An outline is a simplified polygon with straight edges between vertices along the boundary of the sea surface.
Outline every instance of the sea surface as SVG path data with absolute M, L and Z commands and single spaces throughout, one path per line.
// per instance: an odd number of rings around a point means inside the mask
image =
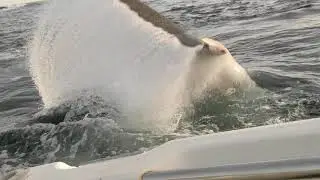
M 31 77 L 28 60 L 30 49 L 29 43 L 32 39 L 45 2 L 38 2 L 0 7 L 0 172 L 6 172 L 19 168 L 28 167 L 56 161 L 63 161 L 72 165 L 84 164 L 92 161 L 139 153 L 158 146 L 173 139 L 265 125 L 320 117 L 320 1 L 314 0 L 216 0 L 212 1 L 200 0 L 143 0 L 148 4 L 162 14 L 180 25 L 189 33 L 198 37 L 213 37 L 222 42 L 230 51 L 242 66 L 246 68 L 254 81 L 265 91 L 264 95 L 253 98 L 237 97 L 222 100 L 210 97 L 200 102 L 195 103 L 195 109 L 182 122 L 180 127 L 174 132 L 167 134 L 158 134 L 150 131 L 128 130 L 117 123 L 120 112 L 101 98 L 93 94 L 72 100 L 50 109 L 43 109 L 44 105 L 34 82 Z

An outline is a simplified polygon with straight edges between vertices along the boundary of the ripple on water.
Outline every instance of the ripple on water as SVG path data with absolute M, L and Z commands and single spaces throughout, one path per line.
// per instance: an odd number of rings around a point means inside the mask
M 89 97 L 64 104 L 54 108 L 42 110 L 42 103 L 37 91 L 28 73 L 26 63 L 26 44 L 31 37 L 40 10 L 41 5 L 36 4 L 10 9 L 0 9 L 0 167 L 1 171 L 8 171 L 12 169 L 57 161 L 62 161 L 76 165 L 103 158 L 112 158 L 144 151 L 176 138 L 219 132 L 223 131 L 311 118 L 320 116 L 319 68 L 320 46 L 320 21 L 319 17 L 320 3 L 316 0 L 277 0 L 263 1 L 243 0 L 239 1 L 233 0 L 200 1 L 186 0 L 173 1 L 169 0 L 146 1 L 169 18 L 184 26 L 189 33 L 202 37 L 207 36 L 216 38 L 224 43 L 240 63 L 249 70 L 252 77 L 265 91 L 262 95 L 251 98 L 244 96 L 223 99 L 211 96 L 194 104 L 194 108 L 183 120 L 180 128 L 173 134 L 161 135 L 150 132 L 124 129 L 120 124 L 121 114 L 117 109 L 95 97 Z

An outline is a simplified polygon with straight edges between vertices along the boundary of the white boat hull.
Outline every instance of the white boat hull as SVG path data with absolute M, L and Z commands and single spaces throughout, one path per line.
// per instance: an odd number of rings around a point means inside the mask
M 72 167 L 60 162 L 35 167 L 22 171 L 15 176 L 21 179 L 36 180 L 42 180 L 45 176 L 45 180 L 68 179 L 86 180 L 97 179 L 105 180 L 110 179 L 125 180 L 138 179 L 146 172 L 150 171 L 155 172 L 161 172 L 165 171 L 178 172 L 182 170 L 195 170 L 203 168 L 211 168 L 219 166 L 231 166 L 239 164 L 257 163 L 261 162 L 280 161 L 290 159 L 317 159 L 320 155 L 320 144 L 317 143 L 320 138 L 320 119 L 311 119 L 309 120 L 299 121 L 287 123 L 225 132 L 170 141 L 150 151 L 137 155 L 99 162 L 78 167 Z

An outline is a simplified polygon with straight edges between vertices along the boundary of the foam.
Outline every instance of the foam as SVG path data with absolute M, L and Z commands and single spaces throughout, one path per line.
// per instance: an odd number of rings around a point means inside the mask
M 192 59 L 196 48 L 184 46 L 175 35 L 169 33 L 140 17 L 125 4 L 117 0 L 108 1 L 102 0 L 94 0 L 90 1 L 82 0 L 53 0 L 48 5 L 31 44 L 30 59 L 30 70 L 46 108 L 52 107 L 82 95 L 83 91 L 101 96 L 107 101 L 121 104 L 123 112 L 128 113 L 131 119 L 136 116 L 138 120 L 142 117 L 149 120 L 158 117 L 162 107 L 171 107 L 166 104 L 168 100 L 166 96 L 161 96 L 161 92 L 170 87 L 187 67 L 188 62 Z M 161 103 L 153 107 L 154 98 L 162 99 Z M 165 117 L 172 116 L 164 110 Z M 171 92 L 179 92 L 174 90 Z

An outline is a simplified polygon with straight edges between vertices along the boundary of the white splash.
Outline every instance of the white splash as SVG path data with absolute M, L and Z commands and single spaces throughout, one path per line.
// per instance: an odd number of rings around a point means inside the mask
M 26 4 L 36 2 L 43 1 L 45 0 L 1 0 L 0 3 L 0 7 L 15 7 L 24 6 Z
M 195 49 L 182 46 L 176 37 L 146 22 L 124 4 L 116 0 L 53 0 L 47 6 L 31 44 L 30 59 L 30 70 L 44 103 L 46 107 L 56 106 L 67 100 L 71 100 L 81 95 L 84 91 L 97 94 L 110 101 L 114 101 L 122 107 L 123 112 L 127 113 L 130 119 L 139 119 L 159 125 L 161 121 L 167 127 L 171 127 L 167 120 L 174 115 L 177 103 L 174 99 L 179 92 L 176 81 L 180 78 L 181 72 L 185 70 L 189 61 L 193 58 Z M 131 120 L 132 125 L 137 124 L 136 120 Z

